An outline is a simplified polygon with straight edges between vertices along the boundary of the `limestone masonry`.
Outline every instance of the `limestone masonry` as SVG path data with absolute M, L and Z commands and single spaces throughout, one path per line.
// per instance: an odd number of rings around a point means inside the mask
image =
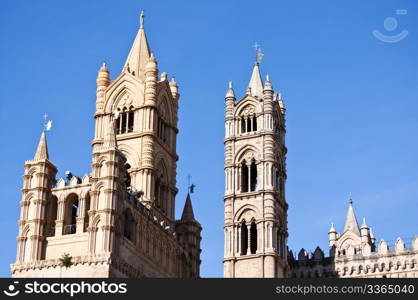
M 80 178 L 68 172 L 65 179 L 56 179 L 57 168 L 49 158 L 46 134 L 43 130 L 33 159 L 25 162 L 24 169 L 16 262 L 11 265 L 12 277 L 161 277 L 200 278 L 200 244 L 202 227 L 195 218 L 189 193 L 180 219 L 175 219 L 176 176 L 177 160 L 176 146 L 179 100 L 180 94 L 175 79 L 168 80 L 166 72 L 159 73 L 156 59 L 150 49 L 144 29 L 144 16 L 141 12 L 140 27 L 121 73 L 112 81 L 105 63 L 98 71 L 94 137 L 92 143 L 92 158 L 91 173 Z M 225 97 L 225 135 L 224 256 L 224 277 L 418 277 L 418 235 L 412 239 L 408 249 L 400 238 L 392 250 L 384 240 L 377 242 L 365 219 L 359 227 L 350 198 L 345 226 L 340 235 L 332 225 L 329 231 L 329 257 L 318 247 L 312 255 L 301 249 L 296 258 L 288 248 L 287 205 L 285 194 L 286 174 L 285 118 L 286 110 L 281 93 L 275 92 L 268 76 L 263 82 L 259 70 L 261 53 L 257 52 L 258 58 L 253 67 L 249 84 L 243 97 L 237 100 L 231 82 Z

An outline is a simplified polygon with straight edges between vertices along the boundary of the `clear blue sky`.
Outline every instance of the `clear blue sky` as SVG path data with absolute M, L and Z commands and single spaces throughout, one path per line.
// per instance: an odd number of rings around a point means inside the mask
M 287 108 L 288 181 L 287 186 L 289 245 L 292 250 L 313 250 L 318 245 L 327 250 L 327 234 L 331 221 L 335 222 L 338 231 L 342 230 L 348 203 L 348 193 L 352 192 L 357 218 L 366 217 L 377 238 L 392 240 L 399 236 L 407 238 L 418 233 L 418 20 L 417 1 L 140 1 L 2 1 L 0 13 L 0 109 L 1 167 L 0 177 L 2 208 L 0 212 L 1 243 L 0 252 L 0 276 L 10 276 L 9 266 L 15 259 L 17 228 L 24 161 L 33 157 L 42 127 L 42 115 L 46 111 L 55 124 L 48 136 L 50 158 L 59 167 L 60 177 L 67 169 L 80 176 L 91 171 L 91 145 L 97 71 L 103 59 L 107 62 L 113 79 L 119 74 L 137 30 L 140 9 L 146 9 L 145 26 L 150 45 L 158 60 L 160 70 L 176 77 L 181 92 L 178 146 L 179 154 L 177 212 L 178 217 L 184 204 L 188 173 L 198 187 L 192 197 L 196 216 L 203 226 L 201 276 L 222 276 L 224 175 L 223 168 L 224 98 L 228 80 L 233 80 L 236 94 L 242 96 L 249 79 L 254 57 L 253 43 L 258 41 L 265 54 L 261 69 L 263 76 L 268 72 L 274 87 L 283 93 Z M 399 43 L 384 43 L 371 34 L 375 29 L 392 36 L 406 29 L 410 33 Z M 399 26 L 390 32 L 382 24 L 387 17 L 395 17 Z M 395 15 L 395 9 L 407 9 L 407 15 Z

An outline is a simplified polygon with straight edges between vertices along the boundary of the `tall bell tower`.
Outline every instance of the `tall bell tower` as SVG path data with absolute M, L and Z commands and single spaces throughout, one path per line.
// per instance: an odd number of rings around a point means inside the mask
M 225 98 L 226 109 L 225 122 L 225 158 L 224 167 L 226 180 L 224 202 L 225 212 L 224 231 L 225 235 L 224 272 L 224 277 L 287 277 L 287 254 L 286 245 L 288 233 L 287 228 L 287 204 L 285 198 L 286 164 L 285 129 L 285 110 L 283 101 L 280 95 L 274 91 L 268 75 L 264 84 L 261 77 L 259 67 L 259 60 L 254 65 L 250 81 L 244 97 L 237 101 L 231 82 Z
M 124 154 L 127 160 L 126 166 L 129 177 L 127 183 L 128 187 L 141 192 L 140 200 L 143 204 L 154 208 L 159 217 L 172 227 L 174 226 L 175 197 L 177 193 L 176 182 L 176 171 L 178 156 L 176 152 L 177 121 L 179 93 L 177 84 L 173 78 L 169 81 L 165 72 L 159 73 L 157 60 L 151 50 L 144 29 L 144 13 L 142 12 L 140 18 L 140 26 L 122 71 L 112 82 L 106 64 L 99 69 L 97 81 L 96 111 L 94 116 L 96 121 L 95 136 L 92 142 L 94 152 L 103 145 L 113 115 L 115 117 L 116 137 L 119 150 Z

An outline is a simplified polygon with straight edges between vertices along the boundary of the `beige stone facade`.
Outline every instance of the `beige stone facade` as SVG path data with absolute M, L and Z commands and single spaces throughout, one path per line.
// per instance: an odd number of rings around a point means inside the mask
M 396 241 L 394 249 L 389 249 L 388 244 L 382 239 L 376 248 L 376 241 L 371 230 L 364 221 L 359 228 L 351 201 L 348 209 L 347 218 L 343 233 L 339 235 L 332 224 L 329 234 L 330 244 L 330 256 L 326 257 L 319 247 L 310 255 L 303 248 L 296 258 L 287 248 L 287 204 L 285 198 L 286 164 L 285 130 L 285 109 L 282 97 L 274 92 L 268 77 L 264 84 L 261 78 L 258 63 L 255 63 L 245 97 L 237 101 L 231 83 L 226 95 L 225 140 L 225 170 L 226 186 L 224 199 L 225 215 L 224 230 L 225 234 L 224 277 L 403 277 L 418 277 L 418 236 L 413 238 L 410 247 L 406 248 L 404 243 L 400 238 Z
M 34 159 L 26 162 L 22 194 L 16 262 L 10 266 L 13 277 L 178 277 L 184 278 L 200 276 L 200 254 L 201 226 L 194 218 L 190 195 L 188 195 L 181 220 L 175 220 L 176 172 L 176 144 L 179 94 L 177 83 L 172 79 L 169 83 L 166 73 L 159 74 L 156 59 L 150 49 L 143 26 L 143 15 L 141 15 L 141 24 L 122 72 L 112 81 L 105 63 L 99 70 L 97 80 L 97 93 L 95 119 L 96 124 L 93 142 L 91 173 L 81 178 L 68 173 L 67 178 L 56 180 L 57 168 L 49 159 L 45 130 L 42 134 Z M 73 257 L 67 266 L 60 260 L 65 253 Z
M 250 82 L 244 97 L 237 102 L 231 83 L 226 95 L 225 140 L 225 174 L 226 178 L 224 202 L 225 212 L 224 232 L 225 236 L 224 277 L 287 277 L 287 256 L 286 252 L 287 234 L 287 204 L 285 198 L 286 167 L 285 162 L 286 149 L 284 141 L 285 131 L 285 109 L 280 95 L 274 92 L 268 77 L 265 83 L 261 79 L 258 62 L 255 62 Z
M 349 277 L 398 278 L 418 278 L 418 235 L 411 239 L 410 247 L 405 247 L 404 241 L 399 237 L 395 242 L 391 250 L 388 244 L 383 238 L 376 246 L 376 239 L 373 234 L 372 229 L 366 224 L 366 220 L 359 226 L 356 218 L 351 199 L 350 201 L 343 233 L 339 235 L 332 223 L 329 233 L 329 256 L 325 257 L 324 253 L 318 246 L 313 254 L 308 254 L 303 248 L 299 252 L 296 259 L 291 251 L 289 254 L 289 263 L 291 271 L 290 276 L 300 278 L 305 277 L 341 277 L 345 278 Z

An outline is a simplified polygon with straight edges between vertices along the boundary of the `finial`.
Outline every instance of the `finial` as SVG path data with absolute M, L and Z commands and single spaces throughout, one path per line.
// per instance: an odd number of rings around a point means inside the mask
M 51 130 L 52 125 L 52 121 L 50 120 L 47 121 L 48 116 L 47 113 L 44 113 L 43 118 L 44 119 L 43 126 L 43 131 L 47 131 Z
M 263 58 L 264 54 L 262 53 L 260 45 L 256 42 L 255 42 L 253 46 L 255 48 L 256 52 L 256 64 L 260 64 Z
M 352 205 L 353 203 L 352 197 L 352 193 L 350 191 L 349 196 L 349 204 Z
M 269 76 L 269 74 L 267 74 L 266 77 L 266 81 L 270 81 Z
M 143 29 L 144 27 L 144 19 L 145 15 L 144 14 L 144 10 L 142 10 L 140 14 L 140 28 Z
M 229 81 L 229 88 L 232 89 L 232 81 Z
M 191 184 L 190 181 L 191 183 L 191 175 L 188 175 L 188 193 L 192 194 L 193 192 L 194 194 L 194 190 L 196 186 L 195 184 Z

